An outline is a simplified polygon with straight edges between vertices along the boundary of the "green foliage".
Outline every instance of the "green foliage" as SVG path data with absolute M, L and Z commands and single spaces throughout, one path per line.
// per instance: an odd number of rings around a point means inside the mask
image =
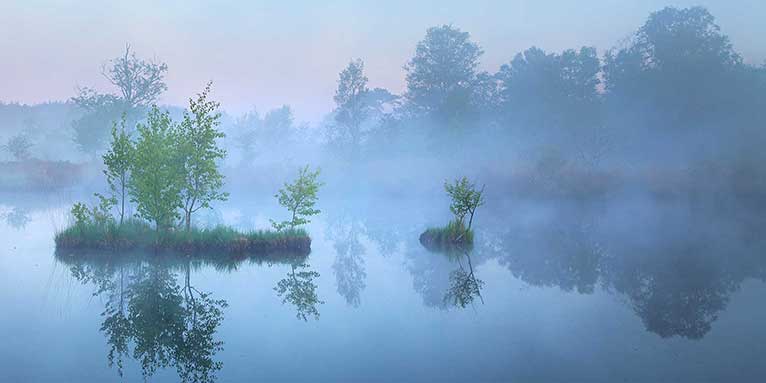
M 125 116 L 123 116 L 121 123 L 121 128 L 118 133 L 116 123 L 112 130 L 112 139 L 111 146 L 107 152 L 102 156 L 106 169 L 102 171 L 105 174 L 112 196 L 115 200 L 119 197 L 120 208 L 119 215 L 121 224 L 124 220 L 126 196 L 128 185 L 130 181 L 130 167 L 131 169 L 134 153 L 134 147 L 129 135 L 125 129 Z
M 3 149 L 10 153 L 17 161 L 22 161 L 31 158 L 30 149 L 33 145 L 31 141 L 27 136 L 22 134 L 18 134 L 9 138 L 6 144 L 0 145 L 0 149 Z
M 451 184 L 445 181 L 444 187 L 451 198 L 450 211 L 454 214 L 456 222 L 463 224 L 466 215 L 470 215 L 467 230 L 470 230 L 476 209 L 484 204 L 483 193 L 484 188 L 477 190 L 474 184 L 465 177 L 456 180 Z
M 86 205 L 82 203 L 78 202 L 73 205 L 73 206 L 70 212 L 75 221 L 75 227 L 81 228 L 91 222 L 90 215 L 90 211 Z
M 99 201 L 98 205 L 94 205 L 91 209 L 91 217 L 93 222 L 98 225 L 103 225 L 115 222 L 111 212 L 112 208 L 118 203 L 115 197 L 110 197 L 108 198 L 96 192 L 93 196 L 97 197 Z
M 182 206 L 187 232 L 191 226 L 191 215 L 200 209 L 210 207 L 210 203 L 216 200 L 223 201 L 228 198 L 228 193 L 221 192 L 224 176 L 219 172 L 217 161 L 222 160 L 226 155 L 226 151 L 218 146 L 216 140 L 224 138 L 224 134 L 216 129 L 220 122 L 221 113 L 217 111 L 219 107 L 219 103 L 207 99 L 212 84 L 208 83 L 203 92 L 198 95 L 197 99 L 190 99 L 190 113 L 185 113 L 179 131 L 179 153 L 182 159 L 184 178 L 180 192 L 182 201 Z
M 320 213 L 320 210 L 314 209 L 317 199 L 317 192 L 322 183 L 316 180 L 320 173 L 319 169 L 313 172 L 309 171 L 308 165 L 300 169 L 298 178 L 292 183 L 285 183 L 284 188 L 280 189 L 275 196 L 281 205 L 285 207 L 291 212 L 292 216 L 289 221 L 276 222 L 271 220 L 272 225 L 278 232 L 287 228 L 292 229 L 296 227 L 310 222 L 309 217 Z
M 70 211 L 71 215 L 74 220 L 74 228 L 75 228 L 81 231 L 89 225 L 102 226 L 112 224 L 114 220 L 111 214 L 111 210 L 117 202 L 114 198 L 108 198 L 96 192 L 94 195 L 98 199 L 98 203 L 89 208 L 86 204 L 78 202 L 74 204 Z
M 178 209 L 182 207 L 181 191 L 184 185 L 185 177 L 182 158 L 179 152 L 179 144 L 181 140 L 178 127 L 174 124 L 167 112 L 161 112 L 155 105 L 150 111 L 145 124 L 139 124 L 137 128 L 139 135 L 135 145 L 133 165 L 131 169 L 131 181 L 128 188 L 131 200 L 137 204 L 137 215 L 154 223 L 157 230 L 170 228 L 179 216 Z

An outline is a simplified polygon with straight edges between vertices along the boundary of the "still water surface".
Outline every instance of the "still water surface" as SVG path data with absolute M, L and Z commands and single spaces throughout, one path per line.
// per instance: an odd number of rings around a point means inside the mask
M 494 200 L 476 214 L 476 246 L 468 253 L 443 254 L 427 251 L 417 242 L 420 231 L 449 219 L 444 201 L 362 201 L 325 204 L 322 215 L 307 227 L 313 239 L 310 256 L 214 263 L 164 258 L 148 261 L 76 261 L 66 254 L 54 254 L 53 234 L 66 223 L 63 204 L 23 201 L 0 204 L 0 382 L 216 381 L 220 382 L 275 381 L 758 381 L 766 375 L 766 284 L 766 240 L 763 214 L 748 208 L 627 198 L 596 204 Z M 271 212 L 261 213 L 262 207 L 236 201 L 201 218 L 203 223 L 224 223 L 244 228 L 266 228 Z

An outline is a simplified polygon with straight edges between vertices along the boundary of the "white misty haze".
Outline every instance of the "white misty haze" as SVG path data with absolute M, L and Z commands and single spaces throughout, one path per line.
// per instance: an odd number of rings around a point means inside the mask
M 755 36 L 765 36 L 766 2 L 758 0 L 636 1 L 597 0 L 581 1 L 399 1 L 301 1 L 281 2 L 176 0 L 159 2 L 146 0 L 120 1 L 1 0 L 0 9 L 0 47 L 0 101 L 32 104 L 52 100 L 65 100 L 74 95 L 76 86 L 92 86 L 105 91 L 109 86 L 100 74 L 101 63 L 122 53 L 129 42 L 140 57 L 156 57 L 169 64 L 168 89 L 159 102 L 185 106 L 188 96 L 200 90 L 207 80 L 215 81 L 215 96 L 226 110 L 239 115 L 256 105 L 260 111 L 284 104 L 292 105 L 299 120 L 317 121 L 330 110 L 338 72 L 353 58 L 364 59 L 371 87 L 385 87 L 398 94 L 404 87 L 404 65 L 429 26 L 451 23 L 470 33 L 483 48 L 482 69 L 493 72 L 520 51 L 534 45 L 553 52 L 585 45 L 598 47 L 599 55 L 638 28 L 650 13 L 668 5 L 679 6 L 702 5 L 707 7 L 748 63 L 760 63 L 766 61 L 766 46 L 756 44 Z

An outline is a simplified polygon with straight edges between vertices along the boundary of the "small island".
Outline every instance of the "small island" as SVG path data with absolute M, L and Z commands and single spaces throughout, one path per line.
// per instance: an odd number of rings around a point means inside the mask
M 451 199 L 450 210 L 455 217 L 446 226 L 442 227 L 429 228 L 419 236 L 419 242 L 427 249 L 434 251 L 457 250 L 467 250 L 472 247 L 474 234 L 471 227 L 476 209 L 484 203 L 483 194 L 484 188 L 477 190 L 475 184 L 469 181 L 465 176 L 451 183 L 445 182 L 444 187 Z M 468 216 L 467 227 L 465 221 Z
M 126 129 L 124 117 L 120 126 L 113 126 L 111 146 L 103 156 L 105 168 L 104 173 L 109 189 L 107 195 L 95 193 L 98 202 L 92 206 L 77 202 L 70 210 L 72 223 L 54 236 L 57 256 L 80 257 L 106 254 L 124 256 L 146 253 L 173 253 L 204 258 L 280 254 L 309 255 L 311 240 L 306 231 L 298 226 L 309 223 L 309 217 L 321 213 L 314 207 L 317 200 L 319 170 L 311 171 L 308 166 L 300 169 L 297 179 L 284 185 L 275 196 L 280 204 L 289 210 L 292 219 L 279 222 L 271 220 L 272 229 L 243 232 L 230 227 L 198 228 L 192 225 L 192 215 L 201 209 L 210 208 L 213 201 L 227 201 L 229 194 L 222 191 L 224 178 L 218 168 L 218 162 L 226 156 L 226 151 L 218 146 L 218 140 L 225 136 L 217 128 L 221 116 L 218 103 L 207 99 L 210 89 L 210 84 L 190 102 L 189 111 L 185 112 L 181 123 L 175 123 L 166 112 L 162 112 L 155 106 L 150 110 L 146 122 L 136 125 L 137 136 L 135 140 Z M 126 214 L 126 205 L 133 203 L 136 211 L 133 217 Z

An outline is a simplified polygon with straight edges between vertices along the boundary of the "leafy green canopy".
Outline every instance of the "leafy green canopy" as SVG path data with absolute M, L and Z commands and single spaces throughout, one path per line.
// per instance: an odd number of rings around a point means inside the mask
M 131 182 L 129 186 L 129 193 L 132 199 L 137 205 L 137 216 L 155 223 L 157 229 L 171 227 L 175 220 L 179 217 L 178 210 L 181 206 L 181 192 L 184 186 L 183 158 L 180 152 L 181 132 L 178 126 L 174 124 L 167 112 L 162 112 L 154 105 L 149 113 L 145 124 L 139 124 L 137 128 L 139 135 L 135 145 L 135 155 L 133 161 Z
M 470 215 L 467 231 L 471 229 L 472 220 L 476 209 L 484 203 L 483 194 L 483 189 L 477 190 L 474 183 L 470 182 L 465 176 L 460 179 L 456 179 L 452 184 L 445 182 L 445 189 L 452 199 L 450 206 L 450 210 L 455 216 L 456 221 L 463 225 L 466 215 Z
M 184 179 L 181 187 L 182 208 L 185 214 L 186 229 L 190 230 L 191 220 L 191 214 L 203 208 L 209 208 L 212 201 L 218 200 L 223 201 L 228 199 L 228 193 L 219 191 L 223 186 L 224 177 L 218 170 L 217 161 L 222 160 L 226 155 L 226 150 L 219 147 L 216 140 L 224 138 L 224 134 L 216 129 L 220 122 L 221 113 L 218 111 L 219 103 L 207 99 L 212 83 L 208 83 L 202 93 L 198 94 L 197 99 L 190 99 L 190 112 L 186 112 L 179 128 L 180 144 L 180 154 L 182 158 Z
M 280 231 L 286 228 L 293 228 L 310 222 L 309 217 L 320 213 L 320 210 L 314 209 L 317 199 L 317 192 L 322 183 L 316 180 L 320 173 L 319 169 L 313 172 L 310 171 L 308 165 L 300 169 L 298 178 L 292 183 L 285 183 L 284 188 L 280 189 L 275 196 L 281 205 L 285 207 L 291 212 L 292 216 L 289 221 L 276 222 L 271 220 L 272 225 L 276 230 Z
M 125 128 L 126 121 L 126 117 L 123 115 L 119 132 L 116 123 L 112 129 L 112 140 L 111 145 L 107 152 L 102 156 L 104 164 L 107 168 L 102 171 L 106 177 L 112 196 L 115 201 L 119 198 L 120 208 L 120 224 L 124 222 L 126 194 L 130 180 L 130 167 L 131 169 L 135 149 L 130 137 Z

